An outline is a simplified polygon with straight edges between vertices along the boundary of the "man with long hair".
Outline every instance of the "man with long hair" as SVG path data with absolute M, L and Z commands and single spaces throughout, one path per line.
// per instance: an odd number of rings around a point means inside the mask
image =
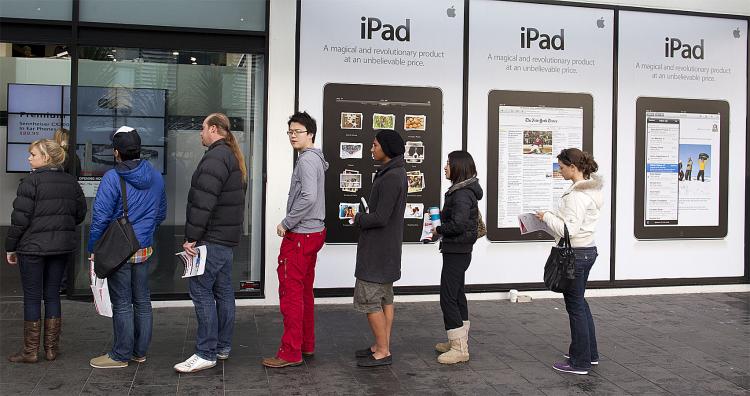
M 213 113 L 204 119 L 200 135 L 202 145 L 208 147 L 192 177 L 187 201 L 184 250 L 191 256 L 197 255 L 197 245 L 206 245 L 207 255 L 204 274 L 189 278 L 189 292 L 195 307 L 198 325 L 195 354 L 174 366 L 176 371 L 186 373 L 201 371 L 215 366 L 217 359 L 224 360 L 229 358 L 234 325 L 235 311 L 234 291 L 231 277 L 233 256 L 232 248 L 239 244 L 244 216 L 247 171 L 243 155 L 235 138 L 230 129 L 230 120 L 225 114 Z

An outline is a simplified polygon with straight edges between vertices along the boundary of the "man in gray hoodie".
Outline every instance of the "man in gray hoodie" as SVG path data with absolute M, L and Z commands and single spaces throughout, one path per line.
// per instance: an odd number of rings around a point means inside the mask
M 329 168 L 321 150 L 313 147 L 317 129 L 315 120 L 306 112 L 297 112 L 289 118 L 287 134 L 291 145 L 298 153 L 297 162 L 292 175 L 286 210 L 286 216 L 277 227 L 277 235 L 282 238 L 277 270 L 279 281 L 280 310 L 283 316 L 284 331 L 281 340 L 281 344 L 275 357 L 265 358 L 262 363 L 268 367 L 277 368 L 301 365 L 304 356 L 312 356 L 315 348 L 313 286 L 317 254 L 324 244 L 326 233 L 324 224 L 325 214 L 325 171 Z

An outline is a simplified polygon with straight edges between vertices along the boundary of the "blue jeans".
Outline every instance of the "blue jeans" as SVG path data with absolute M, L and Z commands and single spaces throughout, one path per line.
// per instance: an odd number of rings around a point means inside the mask
M 596 247 L 587 247 L 585 248 L 574 248 L 576 260 L 576 268 L 575 272 L 576 278 L 567 290 L 563 293 L 566 309 L 569 316 L 571 339 L 569 349 L 570 363 L 574 368 L 591 369 L 591 361 L 598 361 L 599 357 L 597 347 L 594 322 L 587 302 L 584 297 L 587 280 L 591 269 L 598 255 Z
M 115 272 L 107 280 L 113 313 L 113 328 L 114 336 L 113 345 L 109 355 L 111 359 L 118 361 L 129 361 L 133 356 L 140 357 L 145 357 L 151 340 L 153 319 L 148 280 L 148 268 L 152 259 L 150 257 L 147 261 L 140 263 L 125 263 Z
M 46 256 L 26 255 L 18 254 L 18 264 L 22 281 L 24 308 L 24 321 L 36 321 L 41 319 L 41 300 L 44 299 L 45 309 L 45 318 L 61 318 L 61 308 L 59 292 L 60 283 L 65 270 L 69 255 L 67 254 Z
M 217 352 L 228 354 L 231 349 L 231 342 L 233 334 L 235 314 L 235 304 L 234 291 L 231 278 L 232 270 L 233 252 L 231 247 L 206 242 L 207 254 L 205 274 L 189 278 L 189 293 L 194 304 L 198 323 L 196 345 L 196 355 L 206 360 L 213 361 L 217 360 Z

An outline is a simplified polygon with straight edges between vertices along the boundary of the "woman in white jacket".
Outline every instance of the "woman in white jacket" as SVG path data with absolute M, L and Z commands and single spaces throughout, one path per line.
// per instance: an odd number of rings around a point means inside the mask
M 545 222 L 558 242 L 563 237 L 565 225 L 567 227 L 576 260 L 575 279 L 568 289 L 563 292 L 566 309 L 569 315 L 571 342 L 568 353 L 564 355 L 567 361 L 555 363 L 552 368 L 559 371 L 577 374 L 587 374 L 593 365 L 597 365 L 599 358 L 595 333 L 595 328 L 589 306 L 584 297 L 587 279 L 598 254 L 595 244 L 595 231 L 603 201 L 601 177 L 595 174 L 599 167 L 591 155 L 576 148 L 563 149 L 557 157 L 561 175 L 567 180 L 574 182 L 562 196 L 557 210 L 537 212 L 537 217 Z

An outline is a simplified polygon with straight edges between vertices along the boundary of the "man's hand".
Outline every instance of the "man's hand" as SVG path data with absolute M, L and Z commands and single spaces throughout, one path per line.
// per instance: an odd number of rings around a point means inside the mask
M 90 262 L 94 262 L 95 261 L 95 257 L 94 253 L 91 253 L 88 259 L 89 259 Z
M 543 221 L 545 213 L 546 212 L 541 211 L 537 211 L 535 214 L 535 215 L 539 220 Z
M 183 248 L 186 253 L 192 257 L 197 255 L 197 251 L 195 248 L 196 242 L 189 242 L 187 241 L 183 243 Z
M 277 235 L 280 237 L 284 237 L 287 230 L 281 223 L 277 225 Z
M 6 255 L 6 259 L 9 265 L 16 265 L 18 261 L 17 256 L 15 252 L 7 252 Z

